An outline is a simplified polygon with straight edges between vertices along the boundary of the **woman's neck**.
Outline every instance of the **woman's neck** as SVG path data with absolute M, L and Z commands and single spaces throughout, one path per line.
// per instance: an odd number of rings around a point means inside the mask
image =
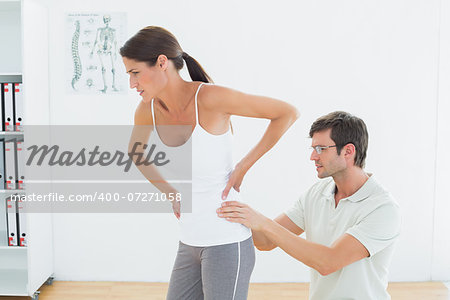
M 168 82 L 166 86 L 156 98 L 169 113 L 174 116 L 178 116 L 182 114 L 186 109 L 189 104 L 195 93 L 195 89 L 191 82 L 184 81 L 177 72 L 176 76 L 169 76 Z

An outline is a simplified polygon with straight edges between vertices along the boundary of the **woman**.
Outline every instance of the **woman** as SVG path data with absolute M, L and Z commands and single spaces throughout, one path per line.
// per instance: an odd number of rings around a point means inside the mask
M 151 125 L 155 133 L 146 133 L 140 138 L 145 141 L 150 135 L 171 146 L 182 146 L 190 140 L 192 144 L 192 213 L 180 213 L 180 202 L 173 201 L 173 210 L 180 222 L 181 235 L 178 252 L 170 281 L 167 299 L 246 299 L 250 276 L 253 269 L 255 256 L 250 230 L 244 226 L 226 221 L 217 217 L 216 210 L 227 197 L 238 200 L 241 183 L 245 174 L 254 163 L 273 146 L 298 117 L 297 109 L 284 102 L 265 97 L 248 95 L 231 89 L 210 84 L 211 79 L 196 60 L 183 51 L 176 39 L 171 33 L 160 27 L 150 26 L 141 30 L 124 44 L 120 50 L 127 72 L 130 76 L 130 88 L 135 89 L 143 98 L 135 112 L 135 125 Z M 232 134 L 230 120 L 231 115 L 270 119 L 271 121 L 262 139 L 237 165 L 233 167 L 231 151 Z M 167 130 L 162 135 L 161 125 L 191 125 L 187 131 L 170 136 Z M 150 180 L 164 193 L 176 192 L 170 185 L 159 180 Z M 183 67 L 185 60 L 192 82 L 184 81 L 178 73 Z M 171 143 L 166 142 L 172 138 Z

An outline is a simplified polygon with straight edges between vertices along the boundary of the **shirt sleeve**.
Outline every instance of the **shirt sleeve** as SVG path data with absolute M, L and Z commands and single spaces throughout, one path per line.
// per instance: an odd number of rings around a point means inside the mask
M 392 201 L 377 208 L 366 216 L 359 222 L 347 230 L 346 233 L 351 235 L 360 241 L 368 251 L 371 257 L 372 256 L 389 246 L 394 242 L 400 233 L 401 221 L 400 211 L 398 205 Z
M 305 223 L 304 208 L 304 204 L 305 194 L 304 194 L 299 197 L 299 199 L 295 200 L 291 208 L 288 209 L 285 213 L 293 222 L 303 230 L 305 231 Z

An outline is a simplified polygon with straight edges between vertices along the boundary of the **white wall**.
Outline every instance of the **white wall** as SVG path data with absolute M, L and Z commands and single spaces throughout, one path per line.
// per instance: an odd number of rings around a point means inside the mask
M 448 230 L 450 222 L 439 209 L 449 208 L 444 202 L 445 168 L 436 172 L 436 144 L 447 147 L 437 153 L 439 159 L 444 162 L 449 143 L 436 133 L 445 134 L 449 125 L 444 112 L 437 124 L 439 31 L 440 0 L 398 0 L 296 1 L 277 3 L 270 1 L 149 1 L 137 0 L 126 6 L 122 1 L 90 1 L 46 0 L 49 5 L 50 47 L 51 120 L 53 124 L 130 124 L 139 98 L 132 90 L 127 96 L 69 96 L 64 91 L 64 28 L 66 12 L 91 11 L 123 11 L 128 13 L 128 31 L 130 36 L 146 25 L 160 25 L 173 32 L 184 49 L 201 63 L 217 83 L 251 93 L 271 96 L 293 103 L 303 115 L 276 146 L 249 171 L 242 186 L 244 197 L 256 208 L 273 218 L 287 208 L 298 195 L 316 181 L 313 165 L 309 160 L 309 141 L 307 137 L 310 124 L 319 116 L 337 109 L 349 111 L 363 118 L 368 126 L 371 139 L 366 171 L 374 172 L 379 180 L 391 191 L 401 206 L 403 217 L 403 230 L 391 268 L 391 281 L 408 281 L 442 279 L 450 280 L 450 264 L 444 256 L 448 253 Z M 61 280 L 112 280 L 167 281 L 175 257 L 178 233 L 176 221 L 172 215 L 146 214 L 87 215 L 75 214 L 54 215 L 55 277 Z M 259 253 L 252 281 L 308 281 L 308 268 L 277 250 L 270 253 Z M 267 121 L 239 118 L 233 119 L 236 136 L 236 157 L 242 157 L 264 132 Z M 448 100 L 440 99 L 439 106 L 449 112 Z
M 0 51 L 0 73 L 21 73 L 22 69 L 21 50 L 22 50 L 21 37 L 21 18 L 20 1 L 8 1 L 0 0 L 0 38 L 1 36 Z
M 436 144 L 436 181 L 434 213 L 434 237 L 432 267 L 432 275 L 434 280 L 448 280 L 450 271 L 450 240 L 449 235 L 450 223 L 448 213 L 450 210 L 450 204 L 447 187 L 448 183 L 450 166 L 450 156 L 448 155 L 450 147 L 450 120 L 448 117 L 450 110 L 450 86 L 448 83 L 450 80 L 450 57 L 446 54 L 450 52 L 450 3 L 447 1 L 442 1 L 440 35 L 440 49 L 439 58 L 440 64 L 439 75 L 438 104 L 436 113 L 437 117 L 437 134 L 438 138 Z

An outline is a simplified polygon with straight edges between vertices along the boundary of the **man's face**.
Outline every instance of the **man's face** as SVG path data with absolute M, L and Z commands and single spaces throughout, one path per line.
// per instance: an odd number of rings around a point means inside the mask
M 315 162 L 318 178 L 325 178 L 331 176 L 335 176 L 346 169 L 347 165 L 344 156 L 345 149 L 342 149 L 340 155 L 338 155 L 336 147 L 330 147 L 332 148 L 323 149 L 320 155 L 313 148 L 310 159 Z M 334 141 L 330 138 L 331 132 L 331 128 L 326 130 L 314 133 L 312 140 L 312 147 L 319 146 L 333 146 L 335 145 Z

